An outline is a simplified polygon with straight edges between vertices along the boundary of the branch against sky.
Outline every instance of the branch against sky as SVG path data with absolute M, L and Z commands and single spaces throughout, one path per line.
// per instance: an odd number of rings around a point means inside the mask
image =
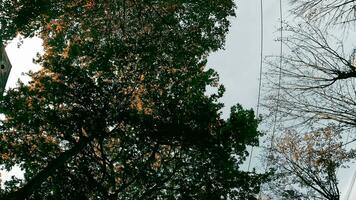
M 338 187 L 337 170 L 341 167 L 345 167 L 345 163 L 355 158 L 355 150 L 346 150 L 342 139 L 340 129 L 331 124 L 323 128 L 304 133 L 299 133 L 294 130 L 289 130 L 276 138 L 276 142 L 272 151 L 271 167 L 275 168 L 277 177 L 275 181 L 269 185 L 278 199 L 297 199 L 301 200 L 314 199 L 319 199 L 336 200 L 340 199 L 340 192 Z
M 342 137 L 347 132 L 354 129 L 356 125 L 356 92 L 355 83 L 356 79 L 355 50 L 346 48 L 352 45 L 329 33 L 353 37 L 352 29 L 356 21 L 356 1 L 352 0 L 291 0 L 291 12 L 296 15 L 295 21 L 287 23 L 280 30 L 284 36 L 277 41 L 282 42 L 283 52 L 278 56 L 270 56 L 266 58 L 266 96 L 264 106 L 269 109 L 273 128 L 279 127 L 273 134 L 268 158 L 277 171 L 276 179 L 267 185 L 278 195 L 277 199 L 340 199 L 339 183 L 337 178 L 348 180 L 344 177 L 336 177 L 336 171 L 350 160 L 355 160 L 354 152 L 345 150 L 343 144 L 346 137 Z
M 302 16 L 302 17 L 310 22 L 315 23 L 320 23 L 325 24 L 328 26 L 332 26 L 339 25 L 345 27 L 354 26 L 356 22 L 356 0 L 290 0 L 292 7 L 291 11 L 298 16 Z
M 271 57 L 267 58 L 268 71 L 265 75 L 270 82 L 268 87 L 272 89 L 272 93 L 268 94 L 266 106 L 274 113 L 278 103 L 280 116 L 286 120 L 291 124 L 300 122 L 312 124 L 317 121 L 330 120 L 337 122 L 343 125 L 352 126 L 356 126 L 356 92 L 355 87 L 356 69 L 354 61 L 352 58 L 352 51 L 345 53 L 343 45 L 340 41 L 328 33 L 309 23 L 301 23 L 297 26 L 292 26 L 286 25 L 284 29 L 286 37 L 282 39 L 285 47 L 285 53 L 282 57 L 282 64 L 281 69 L 279 63 L 279 57 Z M 279 99 L 274 94 L 279 88 L 276 81 L 281 72 L 282 80 Z

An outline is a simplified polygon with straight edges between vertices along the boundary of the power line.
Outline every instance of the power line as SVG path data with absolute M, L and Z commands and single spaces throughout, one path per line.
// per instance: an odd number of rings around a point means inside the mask
M 356 171 L 355 171 L 352 178 L 350 187 L 349 187 L 347 191 L 345 200 L 349 200 L 351 195 L 352 189 L 354 185 L 356 177 Z
M 352 190 L 355 183 L 356 177 L 356 168 L 353 175 L 353 176 L 350 183 L 350 186 L 349 186 L 345 196 L 345 200 L 349 200 L 351 195 Z M 356 141 L 356 139 L 354 139 L 350 141 L 348 141 L 350 136 L 350 132 L 348 132 L 346 143 L 341 146 L 345 146 L 346 147 L 347 145 Z
M 272 133 L 271 142 L 271 149 L 273 148 L 274 142 L 274 138 L 276 130 L 277 119 L 279 110 L 280 102 L 281 89 L 282 71 L 283 52 L 283 10 L 282 5 L 283 7 L 282 0 L 279 1 L 280 6 L 279 10 L 280 20 L 280 53 L 279 68 L 278 81 L 277 98 L 276 107 L 274 116 Z
M 345 200 L 349 200 L 351 195 L 352 190 L 355 183 L 356 177 L 356 168 L 353 175 L 353 176 L 351 180 L 350 185 L 345 196 Z M 354 49 L 350 59 L 351 62 L 354 66 L 356 63 L 356 49 Z M 341 146 L 345 146 L 345 149 L 347 145 L 356 141 L 356 139 L 354 139 L 350 141 L 349 140 L 350 135 L 351 131 L 349 131 L 347 137 L 346 143 Z M 355 80 L 353 79 L 352 78 L 352 82 L 353 86 L 355 84 Z M 356 130 L 354 130 L 354 134 L 355 132 Z
M 259 115 L 260 101 L 261 97 L 262 79 L 263 63 L 263 59 L 264 41 L 264 24 L 263 5 L 263 0 L 260 0 L 260 60 L 259 77 L 258 96 L 256 108 L 256 117 L 260 116 Z M 251 163 L 253 155 L 254 147 L 255 146 L 251 146 L 251 148 L 248 166 L 248 172 L 250 169 Z
M 259 75 L 259 79 L 258 96 L 256 110 L 256 115 L 258 118 L 259 112 L 261 95 L 262 81 L 263 63 L 263 59 L 264 41 L 264 22 L 263 5 L 263 0 L 261 0 L 260 3 L 260 32 L 261 30 L 260 35 L 260 62 Z

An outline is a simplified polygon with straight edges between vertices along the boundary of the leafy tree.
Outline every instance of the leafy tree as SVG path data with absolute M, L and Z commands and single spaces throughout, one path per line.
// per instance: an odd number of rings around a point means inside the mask
M 222 119 L 220 111 L 223 105 L 217 102 L 225 90 L 218 82 L 218 76 L 214 71 L 205 69 L 207 54 L 223 47 L 225 35 L 230 24 L 228 18 L 234 15 L 234 3 L 228 0 L 200 1 L 166 0 L 158 1 L 136 0 L 106 1 L 85 0 L 33 1 L 6 1 L 1 2 L 1 38 L 5 41 L 10 40 L 18 33 L 26 37 L 37 35 L 44 40 L 45 54 L 36 60 L 43 67 L 39 72 L 30 73 L 32 80 L 27 86 L 20 82 L 17 88 L 11 89 L 1 99 L 1 111 L 6 116 L 2 123 L 0 146 L 1 164 L 7 171 L 19 165 L 24 173 L 25 180 L 13 180 L 5 184 L 5 189 L 1 191 L 1 199 L 256 199 L 260 184 L 266 180 L 266 175 L 241 171 L 238 167 L 247 157 L 246 145 L 257 145 L 260 133 L 256 130 L 258 123 L 252 110 L 245 110 L 239 105 L 233 107 L 227 120 Z M 217 93 L 207 97 L 205 90 L 208 85 L 219 88 Z

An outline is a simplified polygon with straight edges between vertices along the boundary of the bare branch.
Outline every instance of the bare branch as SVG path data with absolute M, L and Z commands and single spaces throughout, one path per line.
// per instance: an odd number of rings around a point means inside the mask
M 281 71 L 282 79 L 281 96 L 278 102 L 275 94 L 278 88 L 277 81 L 280 70 L 278 62 L 279 57 L 271 57 L 267 58 L 267 64 L 270 68 L 266 74 L 268 82 L 269 95 L 265 105 L 270 111 L 275 112 L 275 107 L 279 107 L 278 112 L 281 112 L 283 117 L 291 119 L 299 119 L 306 122 L 325 120 L 332 120 L 343 124 L 352 126 L 356 125 L 356 92 L 355 88 L 356 70 L 352 60 L 348 59 L 351 55 L 345 55 L 341 41 L 329 40 L 330 36 L 309 23 L 304 24 L 296 27 L 286 25 L 287 37 L 283 39 L 284 43 L 288 50 L 287 54 L 283 56 L 283 65 Z
M 333 25 L 340 25 L 345 26 L 350 25 L 354 25 L 356 21 L 356 0 L 291 0 L 291 4 L 294 6 L 292 10 L 297 16 L 301 16 L 305 18 L 311 22 L 324 23 L 328 26 Z

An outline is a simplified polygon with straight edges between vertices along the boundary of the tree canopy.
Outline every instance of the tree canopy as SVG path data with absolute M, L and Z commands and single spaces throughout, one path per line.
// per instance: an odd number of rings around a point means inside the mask
M 218 101 L 224 92 L 223 86 L 219 84 L 216 72 L 206 68 L 207 54 L 223 47 L 229 26 L 229 18 L 235 15 L 233 0 L 160 0 L 156 1 L 138 0 L 105 1 L 87 0 L 32 1 L 26 0 L 16 1 L 4 0 L 0 5 L 1 39 L 6 43 L 18 34 L 24 37 L 38 36 L 43 39 L 45 52 L 35 60 L 43 67 L 39 72 L 30 73 L 32 80 L 28 85 L 19 82 L 18 87 L 8 90 L 1 99 L 0 110 L 6 117 L 1 124 L 0 151 L 0 165 L 9 171 L 15 166 L 20 166 L 24 174 L 24 180 L 14 179 L 6 183 L 0 193 L 2 199 L 256 199 L 260 184 L 266 180 L 266 175 L 241 171 L 239 166 L 247 157 L 246 145 L 257 145 L 260 134 L 257 130 L 258 122 L 252 110 L 245 110 L 239 105 L 233 106 L 229 119 L 222 119 L 220 110 L 223 105 Z M 206 95 L 206 86 L 218 87 L 218 93 Z

